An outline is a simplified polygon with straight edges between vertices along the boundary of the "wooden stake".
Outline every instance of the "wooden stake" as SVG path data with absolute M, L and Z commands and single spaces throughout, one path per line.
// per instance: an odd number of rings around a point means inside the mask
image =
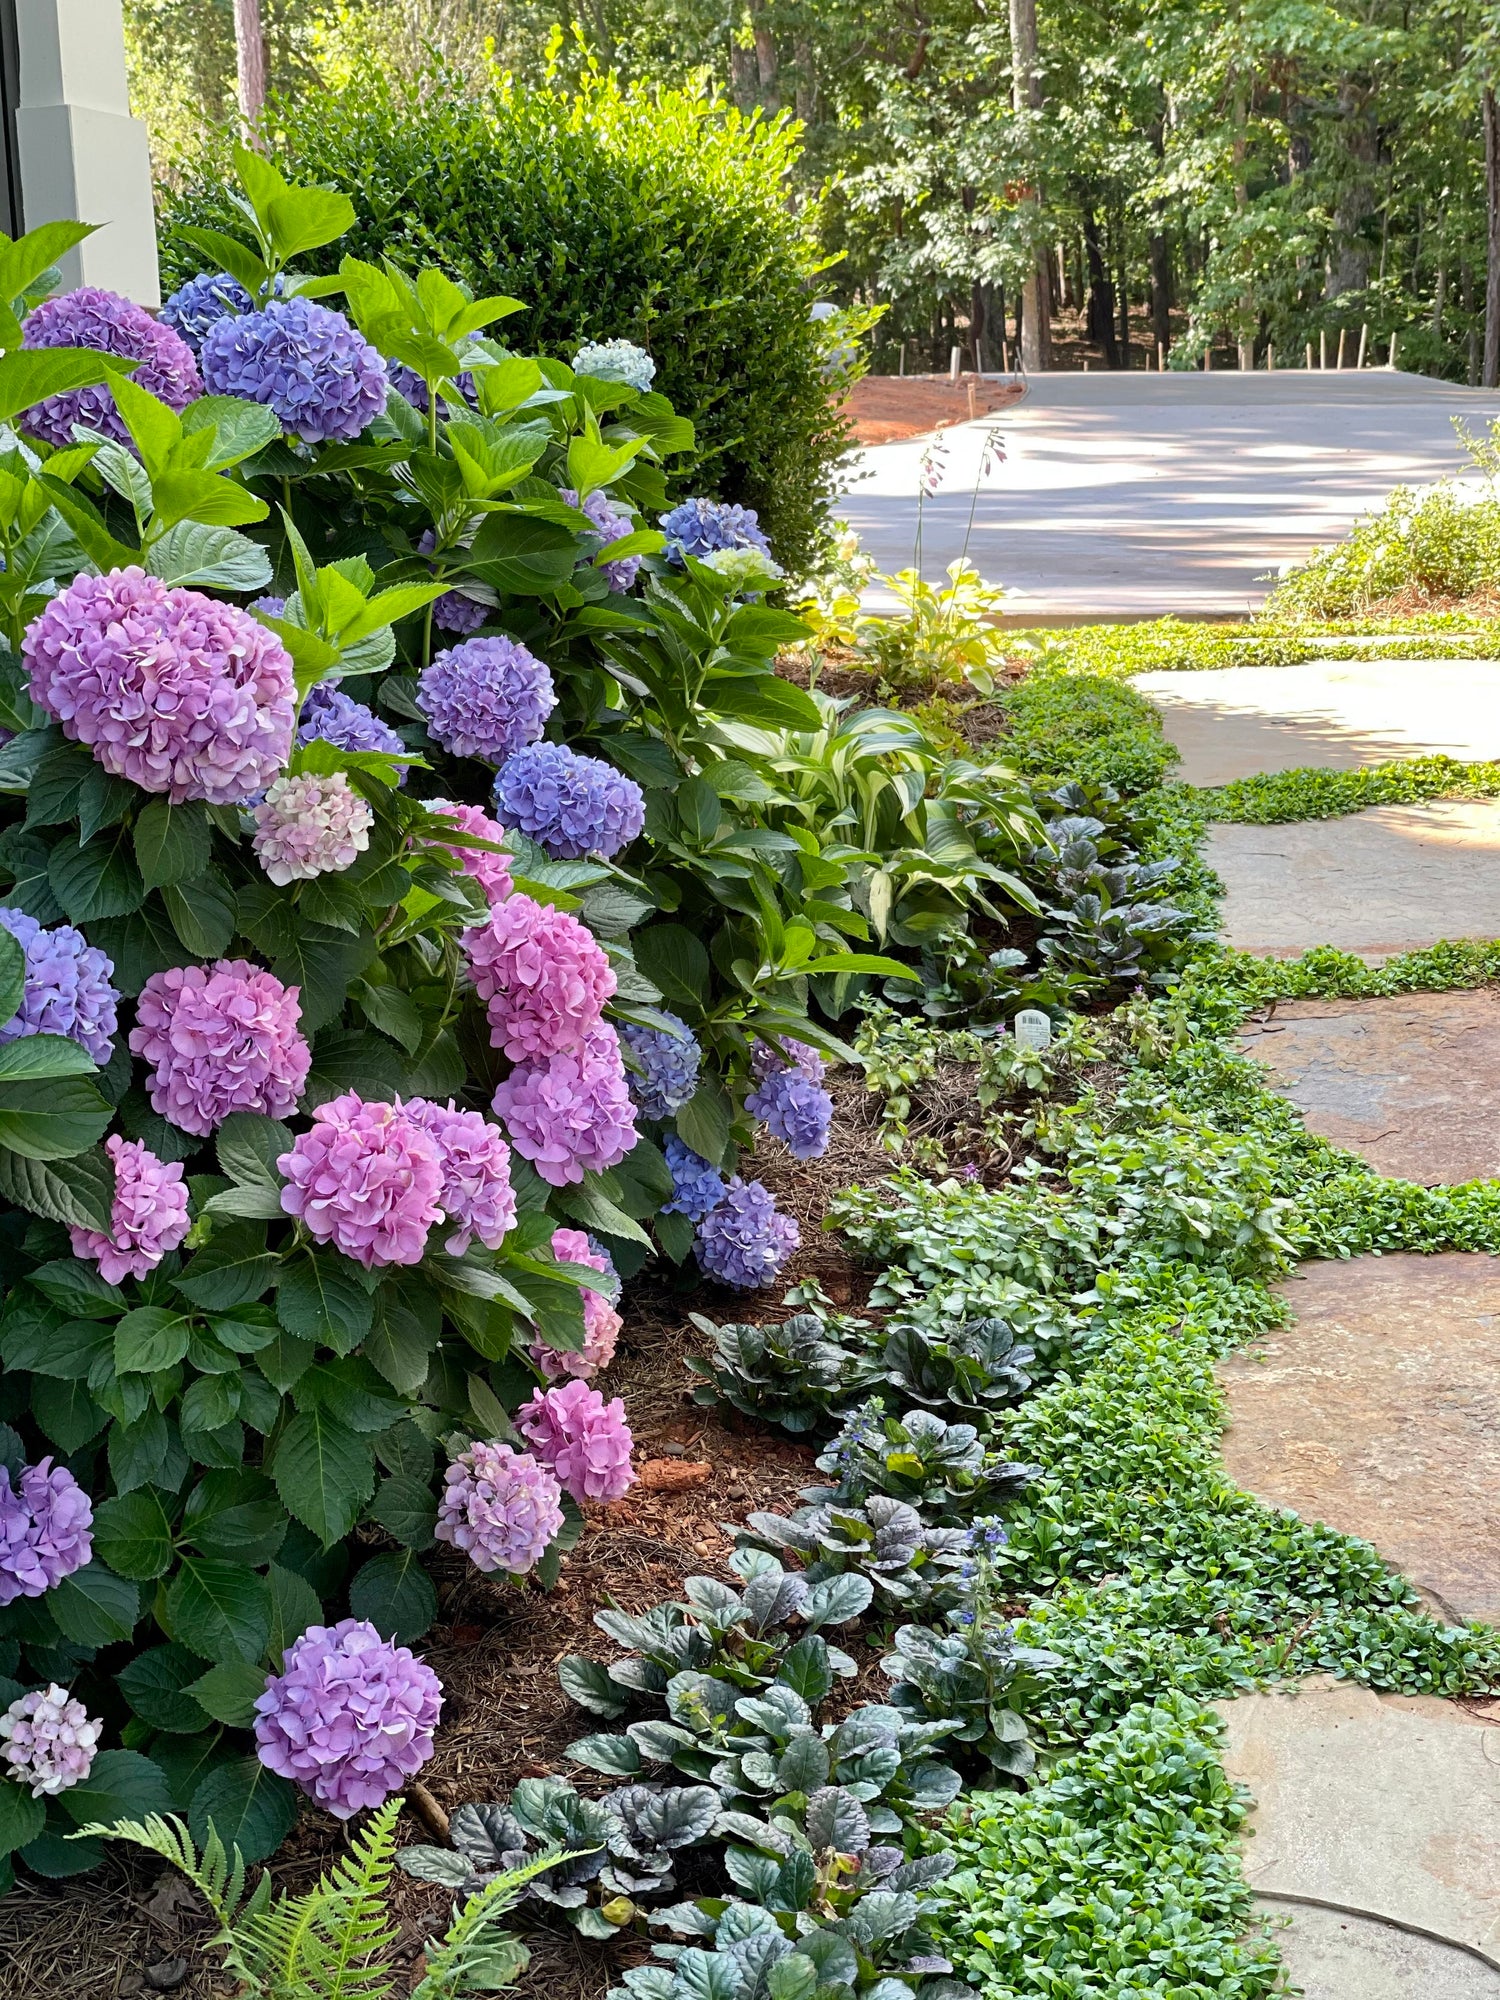
M 1369 329 L 1367 322 L 1362 324 L 1360 334 L 1356 367 L 1361 370 L 1365 368 Z
M 1336 368 L 1341 371 L 1345 368 L 1345 349 L 1347 330 L 1341 327 L 1339 334 L 1339 340 L 1337 354 Z
M 1159 341 L 1157 344 L 1158 362 L 1158 372 L 1165 372 L 1166 364 L 1165 358 L 1166 352 L 1165 343 Z

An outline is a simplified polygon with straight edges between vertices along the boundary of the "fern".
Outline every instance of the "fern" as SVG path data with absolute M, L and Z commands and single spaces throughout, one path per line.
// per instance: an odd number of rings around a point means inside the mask
M 529 1953 L 515 1938 L 494 1932 L 493 1925 L 513 1907 L 524 1884 L 541 1873 L 581 1856 L 553 1851 L 534 1858 L 524 1866 L 492 1879 L 456 1911 L 442 1940 L 427 1940 L 424 1977 L 413 1990 L 410 2000 L 454 2000 L 454 1996 L 477 1991 L 492 1992 L 515 1981 L 529 1961 Z

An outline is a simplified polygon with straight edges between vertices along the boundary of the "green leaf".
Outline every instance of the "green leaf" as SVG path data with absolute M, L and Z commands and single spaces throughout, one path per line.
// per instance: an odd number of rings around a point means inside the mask
M 235 1660 L 258 1662 L 266 1650 L 271 1622 L 267 1581 L 243 1564 L 186 1554 L 165 1593 L 166 1620 L 173 1638 L 207 1660 Z
M 50 1302 L 70 1314 L 86 1318 L 114 1318 L 126 1305 L 125 1293 L 104 1279 L 96 1265 L 67 1256 L 42 1265 L 29 1274 L 29 1283 Z
M 606 1235 L 651 1247 L 651 1238 L 641 1226 L 603 1192 L 594 1176 L 586 1176 L 583 1182 L 557 1191 L 552 1199 L 570 1218 Z
M 216 1226 L 209 1243 L 192 1258 L 174 1285 L 190 1301 L 212 1311 L 220 1311 L 261 1298 L 279 1269 L 279 1259 L 267 1252 L 265 1226 L 252 1222 L 235 1222 Z
M 355 207 L 347 196 L 323 187 L 287 187 L 271 199 L 262 219 L 279 258 L 287 263 L 309 250 L 322 247 L 348 232 L 355 224 Z
M 710 989 L 711 973 L 708 951 L 699 937 L 684 926 L 672 923 L 651 925 L 635 935 L 633 951 L 639 971 L 660 991 L 666 1000 L 698 1010 L 704 1005 Z
M 349 1594 L 351 1613 L 374 1624 L 384 1637 L 405 1644 L 421 1637 L 430 1627 L 437 1613 L 437 1593 L 412 1549 L 380 1553 L 362 1566 L 351 1581 Z
M 164 1490 L 176 1491 L 188 1471 L 188 1462 L 174 1425 L 153 1406 L 131 1425 L 111 1424 L 107 1443 L 110 1472 L 118 1492 L 128 1492 L 148 1483 L 158 1483 Z
M 138 1819 L 148 1814 L 171 1811 L 172 1801 L 163 1771 L 150 1758 L 128 1749 L 107 1749 L 96 1754 L 87 1777 L 61 1794 L 60 1804 L 76 1824 L 107 1823 L 126 1817 Z
M 138 364 L 81 350 L 17 350 L 0 355 L 0 421 L 7 421 L 43 399 L 72 389 L 106 383 L 132 370 Z
M 77 1076 L 94 1077 L 97 1073 L 95 1063 L 84 1049 L 66 1037 L 53 1034 L 32 1034 L 0 1046 L 0 1081 L 33 1080 Z
M 226 475 L 199 470 L 171 469 L 164 472 L 153 483 L 157 522 L 172 526 L 189 521 L 210 525 L 235 527 L 261 521 L 270 513 L 267 503 Z
M 565 1754 L 569 1760 L 606 1775 L 620 1777 L 631 1777 L 639 1774 L 643 1768 L 642 1754 L 632 1738 L 622 1734 L 599 1733 L 576 1740 L 567 1746 Z
M 182 1541 L 193 1545 L 205 1556 L 241 1562 L 256 1567 L 273 1559 L 280 1550 L 288 1525 L 286 1514 L 269 1478 L 250 1467 L 208 1470 L 189 1496 L 179 1532 Z
M 266 266 L 255 251 L 226 233 L 211 229 L 181 227 L 177 232 L 185 240 L 203 253 L 209 270 L 222 269 L 236 279 L 253 296 L 258 293 L 269 275 Z
M 0 1854 L 8 1854 L 27 1845 L 41 1834 L 46 1820 L 46 1807 L 43 1799 L 34 1799 L 17 1783 L 0 1783 Z
M 95 1508 L 93 1531 L 95 1549 L 119 1576 L 136 1580 L 150 1580 L 165 1573 L 171 1565 L 173 1553 L 173 1527 L 160 1495 L 152 1487 L 107 1500 Z
M 172 925 L 183 945 L 197 958 L 217 958 L 226 952 L 234 934 L 236 915 L 235 899 L 227 883 L 216 869 L 209 868 L 193 882 L 190 892 L 179 884 L 169 884 L 159 891 Z
M 186 1690 L 214 1720 L 231 1727 L 246 1727 L 254 1720 L 256 1699 L 266 1690 L 267 1676 L 263 1667 L 241 1661 L 225 1661 L 200 1674 Z
M 381 1481 L 369 1509 L 369 1516 L 406 1548 L 424 1550 L 433 1545 L 438 1506 L 426 1481 L 401 1473 Z
M 184 1690 L 202 1673 L 202 1661 L 188 1649 L 173 1643 L 153 1647 L 139 1654 L 122 1668 L 115 1680 L 135 1714 L 152 1727 L 180 1735 L 191 1735 L 205 1728 L 208 1717 Z
M 130 831 L 121 825 L 77 848 L 65 840 L 53 849 L 48 864 L 48 883 L 70 921 L 77 926 L 97 919 L 129 915 L 140 908 L 146 891 L 133 856 Z
M 414 1001 L 401 989 L 392 985 L 376 986 L 361 980 L 354 989 L 354 996 L 372 1026 L 394 1039 L 408 1054 L 415 1054 L 421 1043 L 424 1031 L 423 1018 Z
M 676 1113 L 677 1132 L 684 1143 L 716 1167 L 723 1164 L 727 1158 L 731 1142 L 732 1112 L 727 1096 L 720 1085 L 712 1078 L 704 1078 L 691 1100 Z
M 195 802 L 174 807 L 166 798 L 152 798 L 137 817 L 134 830 L 134 854 L 141 878 L 147 888 L 196 881 L 209 867 L 211 848 L 211 828 L 203 807 Z
M 32 1383 L 31 1396 L 32 1412 L 44 1435 L 66 1453 L 77 1451 L 101 1430 L 108 1419 L 108 1413 L 96 1404 L 80 1380 L 67 1381 L 38 1377 Z
M 239 592 L 263 590 L 273 579 L 271 560 L 261 546 L 229 525 L 209 525 L 197 520 L 183 520 L 174 525 L 153 544 L 145 562 L 148 570 L 169 585 Z M 277 425 L 272 412 L 259 412 Z
M 174 1366 L 187 1353 L 191 1317 L 165 1307 L 149 1306 L 134 1309 L 123 1316 L 116 1325 L 114 1336 L 114 1363 L 117 1373 L 154 1373 Z
M 347 1355 L 369 1333 L 374 1320 L 374 1303 L 355 1265 L 333 1252 L 305 1249 L 286 1264 L 277 1293 L 276 1306 L 278 1318 L 286 1331 L 298 1337 L 320 1341 Z
M 98 1648 L 130 1637 L 140 1617 L 140 1599 L 136 1583 L 113 1573 L 97 1556 L 88 1565 L 66 1577 L 47 1594 L 47 1606 L 63 1635 L 81 1645 Z
M 297 1788 L 267 1770 L 257 1758 L 249 1757 L 213 1770 L 196 1789 L 187 1815 L 191 1832 L 201 1845 L 211 1830 L 217 1832 L 226 1849 L 238 1848 L 245 1862 L 263 1861 L 277 1850 L 296 1821 L 298 1806 Z
M 744 722 L 777 729 L 816 731 L 824 726 L 822 714 L 810 696 L 796 685 L 769 672 L 751 676 L 710 673 L 705 677 L 700 698 L 703 710 Z
M 281 1655 L 310 1625 L 321 1621 L 323 1614 L 321 1602 L 311 1583 L 299 1573 L 273 1562 L 268 1571 L 271 1606 L 271 1632 L 268 1648 L 268 1656 L 279 1665 Z
M 48 1220 L 110 1234 L 116 1179 L 113 1163 L 100 1151 L 89 1151 L 68 1158 L 65 1172 L 0 1146 L 0 1196 Z
M 93 1083 L 82 1077 L 62 1077 L 45 1080 L 0 1082 L 0 1147 L 27 1160 L 56 1160 L 82 1154 L 100 1138 L 112 1120 L 113 1110 Z M 113 1202 L 113 1176 L 109 1194 Z
M 355 1434 L 320 1406 L 298 1412 L 277 1442 L 271 1470 L 279 1493 L 287 1508 L 329 1547 L 347 1535 L 367 1503 L 374 1486 L 374 1454 L 368 1438 Z
M 222 1172 L 237 1184 L 279 1190 L 283 1182 L 275 1161 L 291 1149 L 293 1133 L 280 1121 L 254 1112 L 236 1112 L 229 1115 L 218 1129 L 215 1142 L 218 1162 Z
M 26 977 L 26 960 L 24 950 L 12 932 L 3 929 L 3 939 L 0 943 L 0 1023 L 9 1022 L 19 1008 L 24 997 Z
M 503 509 L 487 515 L 475 538 L 468 567 L 471 573 L 500 592 L 518 595 L 547 595 L 570 578 L 577 559 L 578 547 L 575 536 L 567 527 Z
M 361 1351 L 387 1382 L 404 1395 L 416 1395 L 427 1377 L 432 1354 L 441 1336 L 441 1307 L 433 1295 L 388 1279 L 376 1292 L 374 1325 L 362 1344 Z

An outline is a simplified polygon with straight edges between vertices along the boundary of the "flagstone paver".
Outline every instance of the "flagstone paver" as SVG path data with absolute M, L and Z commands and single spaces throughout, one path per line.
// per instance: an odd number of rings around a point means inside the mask
M 1248 1027 L 1243 1039 L 1247 1052 L 1271 1068 L 1273 1082 L 1301 1111 L 1310 1130 L 1357 1152 L 1381 1173 L 1434 1186 L 1500 1176 L 1500 991 L 1485 989 L 1471 992 L 1423 993 L 1353 1001 L 1313 1000 L 1279 1004 L 1269 1022 Z
M 1231 1410 L 1223 1457 L 1231 1479 L 1266 1502 L 1369 1540 L 1447 1616 L 1500 1622 L 1500 1259 L 1452 1251 L 1434 1256 L 1404 1254 L 1310 1263 L 1280 1288 L 1297 1318 L 1219 1366 Z
M 1338 819 L 1275 825 L 1220 824 L 1210 828 L 1207 857 L 1226 885 L 1223 934 L 1229 944 L 1261 955 L 1292 956 L 1317 943 L 1377 958 L 1441 941 L 1500 936 L 1500 801 L 1442 801 L 1424 806 L 1386 806 Z
M 1225 1767 L 1231 1777 L 1249 1786 L 1256 1800 L 1243 1852 L 1250 1887 L 1269 1899 L 1298 1898 L 1406 1928 L 1415 1949 L 1423 1935 L 1452 1949 L 1432 1956 L 1440 1972 L 1462 1953 L 1492 1984 L 1456 1988 L 1458 1994 L 1500 1991 L 1500 1728 L 1487 1703 L 1468 1708 L 1433 1697 L 1395 1697 L 1322 1678 L 1214 1704 L 1226 1722 Z M 1369 1934 L 1344 1962 L 1326 1953 L 1323 1992 L 1310 1991 L 1310 2000 L 1374 2000 L 1358 1976 L 1371 1955 Z M 1439 2000 L 1446 1989 L 1407 1984 L 1393 1989 L 1401 2000 Z M 1332 1942 L 1328 1925 L 1307 1926 L 1324 1949 Z
M 1277 1943 L 1294 1985 L 1302 1990 L 1305 2000 L 1496 2000 L 1500 1993 L 1500 1971 L 1466 1950 L 1407 1932 L 1383 1920 L 1262 1895 L 1255 1900 L 1261 1912 L 1285 1925 L 1276 1932 Z

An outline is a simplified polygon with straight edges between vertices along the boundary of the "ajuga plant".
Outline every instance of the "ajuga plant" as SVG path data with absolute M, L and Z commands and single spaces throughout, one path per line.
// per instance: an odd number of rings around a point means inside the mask
M 1038 1475 L 1038 1468 L 1010 1461 L 989 1447 L 986 1428 L 977 1423 L 949 1422 L 934 1411 L 918 1408 L 890 1416 L 882 1399 L 873 1398 L 849 1413 L 835 1439 L 816 1460 L 818 1468 L 837 1482 L 831 1487 L 805 1490 L 805 1499 L 860 1504 L 879 1492 L 911 1504 L 928 1523 L 951 1523 L 966 1520 L 979 1508 L 989 1513 L 998 1503 L 1019 1497 Z

